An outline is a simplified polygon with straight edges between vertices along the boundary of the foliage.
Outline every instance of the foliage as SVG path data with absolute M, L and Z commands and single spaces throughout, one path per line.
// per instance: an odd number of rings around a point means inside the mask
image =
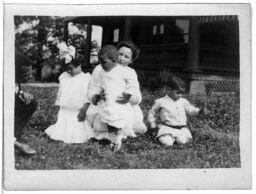
M 64 38 L 65 31 L 64 30 L 64 24 L 63 17 L 37 16 L 15 16 L 14 20 L 15 24 L 15 45 L 21 52 L 29 57 L 36 64 L 32 67 L 35 71 L 27 73 L 33 74 L 37 81 L 57 81 L 58 77 L 62 71 L 61 65 L 63 64 L 59 57 L 59 50 L 57 47 L 58 43 L 65 41 Z M 80 54 L 84 53 L 86 45 L 86 25 L 80 24 L 73 25 L 71 22 L 69 26 L 68 45 L 73 45 Z M 96 41 L 92 41 L 92 50 L 100 48 Z
M 140 135 L 136 138 L 129 138 L 124 141 L 121 150 L 112 153 L 108 146 L 94 141 L 90 141 L 82 144 L 65 144 L 61 142 L 52 140 L 46 137 L 43 131 L 50 125 L 56 121 L 58 109 L 53 106 L 56 97 L 57 87 L 41 88 L 27 86 L 23 89 L 35 95 L 38 100 L 38 109 L 25 129 L 25 133 L 22 137 L 22 141 L 26 142 L 37 150 L 38 154 L 30 158 L 22 156 L 18 153 L 15 154 L 15 165 L 16 169 L 112 169 L 141 169 L 170 168 L 220 168 L 241 167 L 240 159 L 239 138 L 239 95 L 233 94 L 222 94 L 207 96 L 188 96 L 188 99 L 194 104 L 206 103 L 211 113 L 207 116 L 200 115 L 190 119 L 189 125 L 194 139 L 188 144 L 184 146 L 175 145 L 171 148 L 167 148 L 152 140 L 150 134 Z M 143 100 L 141 105 L 146 121 L 147 114 L 155 99 L 164 95 L 164 91 L 161 88 L 153 92 L 142 87 Z
M 138 75 L 139 82 L 140 82 L 142 86 L 148 88 L 153 91 L 154 90 L 158 90 L 160 88 L 170 80 L 170 78 L 174 76 L 175 74 L 168 70 L 164 69 L 162 71 L 156 72 L 152 74 L 146 72 L 142 70 L 139 70 L 137 71 Z
M 47 60 L 51 60 L 57 57 L 58 50 L 56 47 L 57 42 L 53 43 L 48 41 L 50 37 L 58 37 L 58 41 L 63 40 L 64 36 L 64 27 L 63 18 L 59 17 L 35 16 L 15 16 L 15 27 L 16 31 L 15 36 L 15 45 L 21 52 L 29 57 L 34 61 L 36 72 L 35 76 L 36 76 L 37 80 L 41 80 L 41 70 L 47 61 Z
M 164 69 L 163 71 L 160 71 L 159 76 L 162 83 L 163 81 L 163 83 L 168 81 L 170 76 L 171 77 L 174 75 L 168 70 Z

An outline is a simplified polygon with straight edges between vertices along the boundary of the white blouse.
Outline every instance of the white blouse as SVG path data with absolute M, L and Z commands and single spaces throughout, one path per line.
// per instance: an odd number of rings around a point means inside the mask
M 87 95 L 88 95 L 88 87 L 91 77 L 92 76 L 88 73 L 84 73 L 82 72 L 77 75 L 73 76 L 66 72 L 63 72 L 59 77 L 59 81 L 60 83 L 56 101 L 55 104 L 60 106 L 61 107 L 71 108 L 78 109 L 82 108 L 85 103 L 89 102 Z
M 129 79 L 130 77 L 130 82 L 133 84 L 127 83 L 127 88 L 131 87 L 130 88 L 131 93 L 132 91 L 132 95 L 130 99 L 130 102 L 132 105 L 141 103 L 142 99 L 142 95 L 140 89 L 140 87 L 136 71 L 130 67 L 128 66 L 123 67 L 125 68 L 126 74 L 127 72 Z M 127 92 L 128 94 L 129 92 L 129 88 Z
M 118 65 L 108 72 L 103 70 L 101 66 L 101 65 L 96 66 L 92 74 L 92 78 L 90 83 L 89 92 L 89 99 L 92 100 L 93 95 L 98 94 L 100 94 L 103 90 L 106 95 L 107 101 L 112 101 L 114 102 L 118 96 L 121 96 L 123 92 L 125 92 L 132 95 L 131 101 L 132 100 L 134 104 L 142 102 L 141 101 L 141 93 L 139 88 L 139 84 L 136 72 L 131 68 L 129 67 L 124 67 L 118 64 Z
M 176 101 L 173 100 L 173 99 L 166 95 L 166 96 L 156 100 L 148 115 L 148 118 L 151 128 L 153 128 L 157 127 L 156 120 L 157 113 L 159 113 L 160 118 L 162 123 L 163 122 L 168 122 L 169 125 L 177 126 L 186 125 L 187 123 L 187 119 L 186 114 L 193 116 L 199 113 L 200 109 L 195 107 L 189 103 L 189 101 L 183 98 L 181 98 Z

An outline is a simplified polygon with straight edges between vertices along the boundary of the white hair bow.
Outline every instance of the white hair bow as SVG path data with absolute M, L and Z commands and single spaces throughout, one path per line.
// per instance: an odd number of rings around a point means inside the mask
M 63 58 L 65 59 L 65 64 L 70 63 L 72 60 L 73 59 L 75 58 L 75 54 L 76 52 L 75 47 L 71 45 L 69 46 L 67 46 L 65 42 L 62 42 L 60 43 L 56 46 L 60 49 L 59 50 L 60 59 L 64 59 Z

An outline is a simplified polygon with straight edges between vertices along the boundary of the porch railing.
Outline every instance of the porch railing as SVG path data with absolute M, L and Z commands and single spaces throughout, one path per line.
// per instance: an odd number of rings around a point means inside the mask
M 168 44 L 164 45 L 146 45 L 139 46 L 140 50 L 140 56 L 138 60 L 137 62 L 136 60 L 136 67 L 140 69 L 145 69 L 160 70 L 164 68 L 179 68 L 181 69 L 186 67 L 188 58 L 188 49 L 187 45 L 183 44 Z
M 228 72 L 239 72 L 239 49 L 236 50 L 236 49 L 218 46 L 203 44 L 205 45 L 200 45 L 199 58 L 199 68 L 202 70 L 227 71 Z
M 147 70 L 155 70 L 157 71 L 165 69 L 176 70 L 186 70 L 188 66 L 188 44 L 165 44 L 163 45 L 143 45 L 139 46 L 140 50 L 140 56 L 136 63 L 136 69 Z M 239 73 L 239 51 L 234 49 L 225 47 L 203 44 L 201 44 L 199 50 L 199 60 L 198 69 L 206 72 L 225 73 Z M 91 53 L 91 64 L 93 64 L 93 61 L 97 61 L 97 55 Z
M 171 69 L 169 68 L 181 69 L 183 70 L 187 68 L 188 64 L 188 44 L 166 44 L 164 45 L 146 45 L 139 46 L 141 51 L 140 56 L 136 64 L 136 68 L 141 69 L 154 70 Z M 230 72 L 239 72 L 239 52 L 234 49 L 232 49 L 225 47 L 204 44 L 200 45 L 199 52 L 199 64 L 198 66 L 199 70 L 208 71 L 223 72 L 221 71 Z

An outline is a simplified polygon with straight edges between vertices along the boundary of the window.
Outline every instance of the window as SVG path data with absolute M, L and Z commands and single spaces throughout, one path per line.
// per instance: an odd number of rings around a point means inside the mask
M 101 26 L 97 26 L 93 25 L 92 28 L 91 42 L 92 41 L 96 41 L 98 43 L 99 47 L 100 47 L 102 43 L 102 39 L 103 29 Z
M 157 25 L 155 25 L 153 26 L 153 30 L 152 34 L 155 35 L 157 34 Z
M 164 24 L 160 24 L 162 25 L 154 25 L 153 28 L 152 34 L 155 35 L 164 34 Z
M 160 34 L 164 34 L 164 24 L 161 24 L 160 27 Z
M 178 26 L 181 30 L 182 28 L 184 40 L 184 43 L 188 43 L 189 41 L 189 20 L 181 19 L 177 19 L 176 22 L 176 26 Z
M 114 31 L 113 38 L 113 42 L 115 43 L 119 41 L 119 29 L 115 29 Z

